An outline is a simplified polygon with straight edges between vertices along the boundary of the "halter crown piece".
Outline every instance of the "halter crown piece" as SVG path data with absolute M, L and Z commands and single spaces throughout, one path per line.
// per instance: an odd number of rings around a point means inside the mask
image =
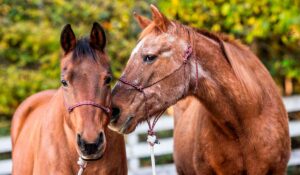
M 159 80 L 151 84 L 146 86 L 142 86 L 135 84 L 132 83 L 126 80 L 125 77 L 122 77 L 118 80 L 122 83 L 132 87 L 139 92 L 143 94 L 145 103 L 145 110 L 147 117 L 147 123 L 149 128 L 148 131 L 147 142 L 149 143 L 151 156 L 152 172 L 153 175 L 156 175 L 155 164 L 154 149 L 154 145 L 159 143 L 155 134 L 154 129 L 155 125 L 166 109 L 162 111 L 155 116 L 154 117 L 153 123 L 151 124 L 150 120 L 151 116 L 149 115 L 149 111 L 147 103 L 147 97 L 145 92 L 144 91 L 145 89 L 150 87 L 160 82 L 169 77 L 174 73 L 179 70 L 186 65 L 192 53 L 192 47 L 189 45 L 187 49 L 184 53 L 183 58 L 183 62 L 181 66 L 180 66 L 175 70 L 171 73 Z M 198 69 L 197 62 L 195 59 L 196 67 L 196 88 L 197 90 L 198 82 Z

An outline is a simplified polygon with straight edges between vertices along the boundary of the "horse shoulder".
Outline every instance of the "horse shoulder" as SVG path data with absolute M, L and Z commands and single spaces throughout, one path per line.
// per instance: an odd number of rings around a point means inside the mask
M 176 167 L 178 174 L 196 174 L 197 167 L 195 167 L 194 160 L 196 158 L 198 162 L 198 157 L 203 156 L 199 154 L 199 150 L 196 150 L 196 146 L 199 142 L 197 135 L 199 129 L 200 129 L 201 125 L 200 121 L 202 121 L 203 117 L 207 112 L 205 108 L 197 98 L 190 96 L 186 98 L 177 102 L 174 108 L 174 119 L 175 123 L 174 130 L 174 159 Z M 202 174 L 207 174 L 206 172 Z M 203 165 L 200 166 L 203 167 Z
M 21 104 L 17 109 L 13 116 L 12 120 L 11 133 L 12 144 L 14 148 L 14 146 L 19 135 L 24 125 L 24 124 L 32 112 L 36 109 L 44 104 L 49 102 L 53 95 L 55 94 L 56 90 L 46 90 L 33 95 L 29 97 L 23 102 Z

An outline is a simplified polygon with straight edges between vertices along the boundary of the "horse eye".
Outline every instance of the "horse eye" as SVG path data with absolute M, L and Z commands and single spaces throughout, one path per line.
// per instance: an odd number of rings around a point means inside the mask
M 65 87 L 69 86 L 68 85 L 66 80 L 61 80 L 61 84 Z
M 147 55 L 143 56 L 143 61 L 146 62 L 150 62 L 154 61 L 157 57 L 156 55 Z
M 110 83 L 112 79 L 112 77 L 111 76 L 107 76 L 105 79 L 105 84 L 110 84 Z

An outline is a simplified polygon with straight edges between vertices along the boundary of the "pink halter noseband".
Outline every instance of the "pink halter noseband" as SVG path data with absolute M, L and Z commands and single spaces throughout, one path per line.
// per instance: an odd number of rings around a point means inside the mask
M 107 107 L 100 104 L 96 103 L 92 101 L 84 101 L 80 102 L 71 106 L 70 106 L 67 108 L 69 113 L 73 111 L 73 109 L 75 109 L 77 107 L 85 105 L 88 105 L 102 109 L 104 112 L 110 116 L 111 112 L 111 111 L 110 107 Z

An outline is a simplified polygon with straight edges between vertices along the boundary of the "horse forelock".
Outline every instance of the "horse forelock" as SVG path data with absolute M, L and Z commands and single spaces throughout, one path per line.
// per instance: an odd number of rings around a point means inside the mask
M 158 34 L 162 33 L 161 32 L 156 26 L 154 22 L 152 22 L 140 33 L 139 38 L 140 41 L 142 39 L 147 35 L 151 34 L 149 33 L 154 33 L 158 35 Z
M 90 42 L 89 38 L 85 37 L 84 37 L 77 40 L 76 45 L 73 51 L 72 56 L 72 60 L 77 61 L 77 60 L 81 61 L 81 59 L 88 58 L 89 58 L 95 61 L 100 61 L 101 64 L 106 67 L 109 67 L 109 63 L 108 58 L 104 52 L 102 53 L 99 52 L 101 51 L 98 51 L 90 46 Z

